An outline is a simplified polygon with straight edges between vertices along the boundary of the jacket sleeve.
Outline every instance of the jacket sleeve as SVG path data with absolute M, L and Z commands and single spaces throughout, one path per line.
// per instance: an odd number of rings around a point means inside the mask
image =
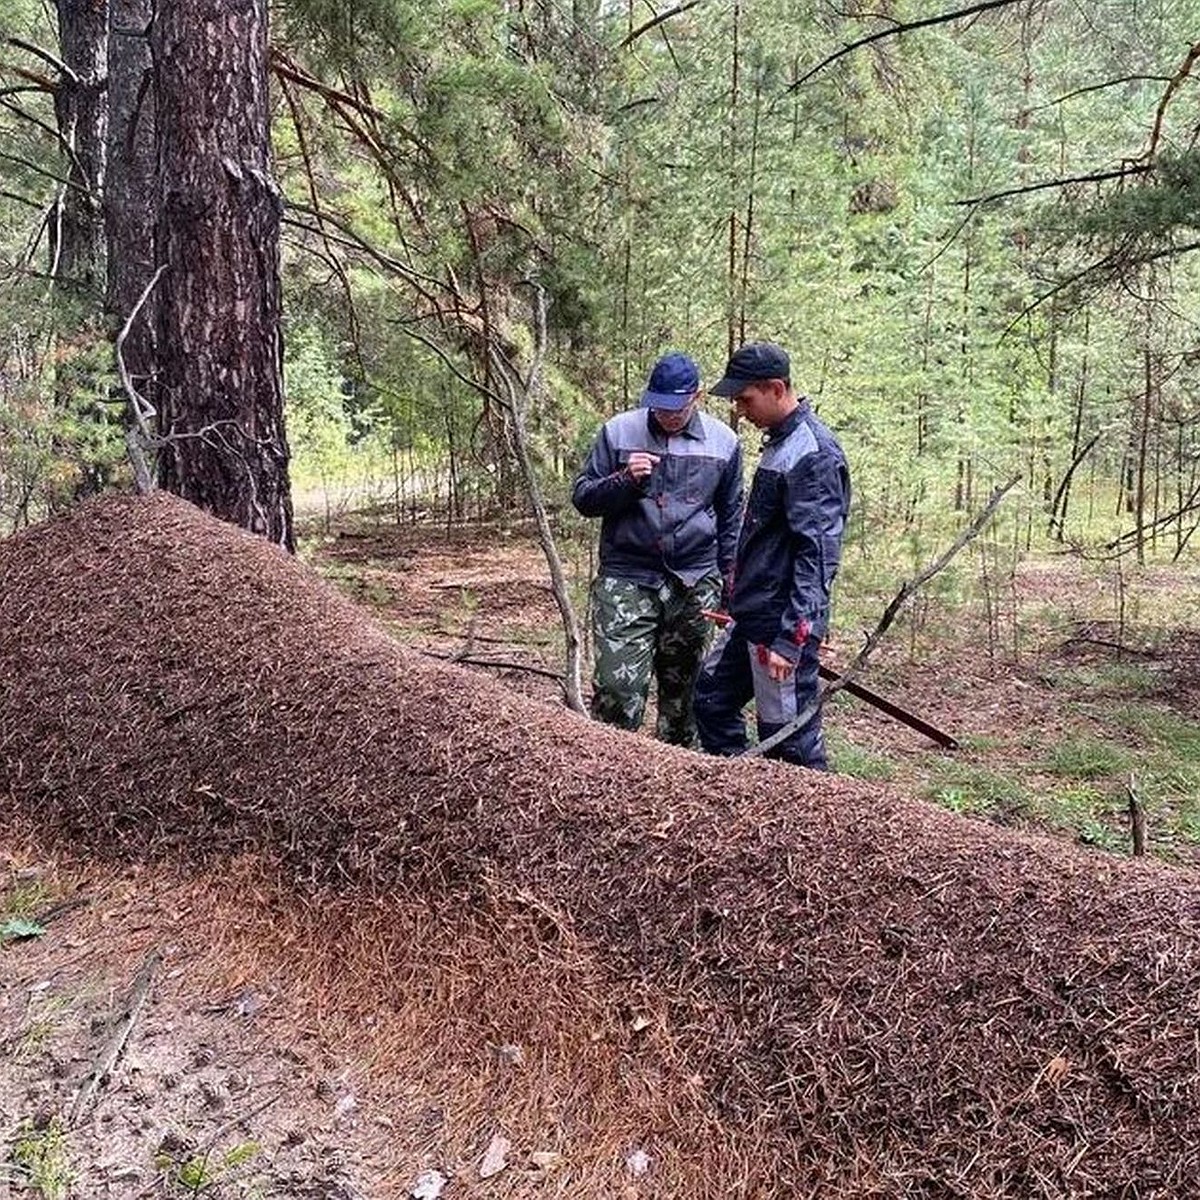
M 714 501 L 717 522 L 718 556 L 718 567 L 724 582 L 723 597 L 726 601 L 731 591 L 736 554 L 742 519 L 744 494 L 742 449 L 738 442 L 722 473 Z
M 841 546 L 849 504 L 849 478 L 845 463 L 835 456 L 818 453 L 801 459 L 786 478 L 787 517 L 793 545 L 792 575 L 789 599 L 781 620 L 781 628 L 770 649 L 793 662 L 798 661 L 802 647 L 809 636 L 824 637 L 828 623 L 831 585 L 840 565 Z
M 586 461 L 573 486 L 572 501 L 576 509 L 585 517 L 601 517 L 617 514 L 641 498 L 645 492 L 628 473 L 611 444 L 606 425 L 599 433 Z

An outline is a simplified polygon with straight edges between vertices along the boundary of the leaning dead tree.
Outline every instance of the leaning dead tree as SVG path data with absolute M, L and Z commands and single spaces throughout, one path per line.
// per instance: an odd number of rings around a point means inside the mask
M 542 386 L 542 372 L 547 341 L 546 296 L 544 288 L 535 280 L 528 280 L 534 294 L 535 347 L 533 362 L 524 380 L 508 358 L 493 349 L 493 362 L 507 390 L 507 410 L 510 422 L 510 442 L 521 471 L 530 505 L 533 511 L 539 542 L 545 556 L 564 632 L 565 666 L 564 692 L 569 707 L 582 714 L 587 712 L 582 693 L 582 636 L 580 624 L 571 600 L 565 572 L 554 535 L 531 450 L 525 417 L 526 400 Z

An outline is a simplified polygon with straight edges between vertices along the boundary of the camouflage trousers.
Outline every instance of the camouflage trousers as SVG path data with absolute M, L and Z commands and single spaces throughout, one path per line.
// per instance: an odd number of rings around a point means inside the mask
M 594 581 L 591 594 L 594 653 L 594 669 L 591 711 L 595 720 L 636 731 L 642 723 L 652 674 L 657 678 L 657 736 L 663 741 L 691 747 L 698 743 L 693 707 L 693 690 L 711 626 L 700 612 L 718 606 L 722 580 L 714 574 L 689 587 L 672 576 L 658 588 L 602 575 Z

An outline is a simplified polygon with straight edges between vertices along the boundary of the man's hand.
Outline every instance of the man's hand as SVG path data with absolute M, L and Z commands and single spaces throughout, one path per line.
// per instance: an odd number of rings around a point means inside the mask
M 795 664 L 777 653 L 768 649 L 764 662 L 770 679 L 775 682 L 782 683 L 791 677 L 795 669 Z
M 644 452 L 632 452 L 626 465 L 626 470 L 633 482 L 642 483 L 647 479 L 660 460 L 660 456 Z

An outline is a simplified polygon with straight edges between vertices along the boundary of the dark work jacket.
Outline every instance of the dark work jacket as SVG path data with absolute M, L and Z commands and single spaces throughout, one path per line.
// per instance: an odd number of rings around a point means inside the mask
M 689 586 L 716 572 L 727 578 L 736 549 L 743 493 L 741 447 L 731 428 L 699 410 L 679 434 L 667 435 L 645 408 L 618 414 L 604 424 L 574 485 L 572 499 L 577 510 L 586 517 L 602 517 L 599 573 L 650 586 L 660 586 L 671 574 Z M 647 481 L 636 485 L 625 470 L 631 454 L 639 450 L 661 457 Z
M 850 479 L 845 457 L 833 434 L 817 419 L 804 398 L 797 409 L 766 434 L 762 457 L 755 473 L 742 526 L 733 581 L 730 609 L 740 635 L 795 662 L 807 635 L 822 637 L 828 628 L 831 586 L 838 570 L 850 499 Z

